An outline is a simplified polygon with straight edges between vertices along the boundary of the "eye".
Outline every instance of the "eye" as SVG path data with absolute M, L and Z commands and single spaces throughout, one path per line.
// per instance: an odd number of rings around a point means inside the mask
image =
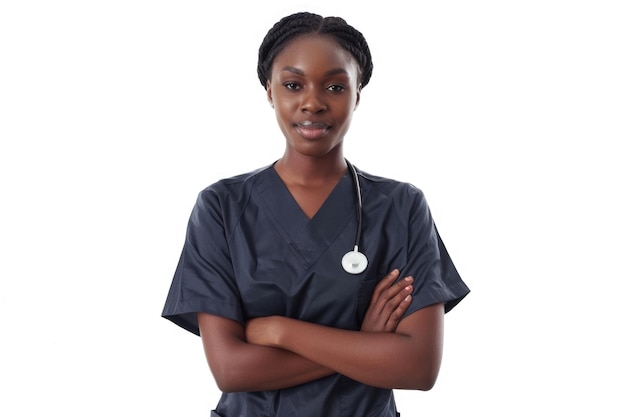
M 301 88 L 300 85 L 294 82 L 287 82 L 283 84 L 286 89 L 295 91 L 300 89 Z
M 345 91 L 345 87 L 341 85 L 329 85 L 331 86 L 327 87 L 328 90 L 334 93 L 339 93 Z

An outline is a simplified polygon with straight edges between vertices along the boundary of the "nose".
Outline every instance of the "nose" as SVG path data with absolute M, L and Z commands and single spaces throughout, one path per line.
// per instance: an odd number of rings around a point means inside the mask
M 318 90 L 319 89 L 311 88 L 306 90 L 302 96 L 301 105 L 302 112 L 317 113 L 323 112 L 327 110 L 327 105 L 323 97 L 323 93 Z

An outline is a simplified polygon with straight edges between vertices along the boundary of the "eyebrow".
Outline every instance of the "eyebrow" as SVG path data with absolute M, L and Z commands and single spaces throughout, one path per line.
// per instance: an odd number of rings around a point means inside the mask
M 348 74 L 348 72 L 343 68 L 338 68 L 331 70 L 327 71 L 324 75 L 326 76 L 330 76 L 340 74 Z M 297 75 L 299 75 L 304 76 L 305 74 L 303 71 L 297 68 L 289 66 L 285 66 L 281 71 L 285 71 L 293 73 Z

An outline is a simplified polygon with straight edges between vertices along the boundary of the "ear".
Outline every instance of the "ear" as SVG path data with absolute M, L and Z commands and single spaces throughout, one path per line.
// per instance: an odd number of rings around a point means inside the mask
M 361 92 L 362 86 L 363 85 L 359 84 L 357 90 L 356 101 L 354 109 L 355 110 L 357 109 L 360 102 Z
M 272 89 L 270 80 L 268 80 L 266 84 L 266 91 L 268 102 L 269 102 L 271 107 L 274 108 L 273 100 L 272 95 Z

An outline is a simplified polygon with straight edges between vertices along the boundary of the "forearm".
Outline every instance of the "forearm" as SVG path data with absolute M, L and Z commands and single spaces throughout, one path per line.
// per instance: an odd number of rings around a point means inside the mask
M 430 389 L 436 380 L 441 361 L 442 334 L 436 327 L 433 332 L 413 331 L 403 331 L 400 327 L 396 333 L 347 331 L 281 317 L 273 317 L 265 344 L 288 350 L 330 369 L 366 384 L 385 388 Z
M 277 348 L 256 345 L 248 343 L 245 339 L 243 328 L 239 323 L 218 317 L 200 313 L 198 316 L 204 349 L 209 366 L 219 388 L 224 392 L 273 390 L 287 388 L 327 376 L 335 372 L 319 364 L 306 359 L 292 352 Z
M 358 381 L 370 385 L 387 388 L 416 388 L 420 385 L 418 375 L 419 369 L 418 361 L 410 353 L 412 346 L 408 336 L 395 333 L 371 333 L 341 330 L 303 322 L 292 321 L 285 324 L 286 329 L 277 343 L 280 347 L 289 350 Z
M 232 350 L 228 356 L 228 360 L 221 364 L 211 368 L 221 390 L 225 392 L 244 391 L 258 391 L 282 389 L 291 387 L 327 376 L 334 372 L 319 364 L 306 359 L 294 353 L 281 349 L 243 343 L 242 345 Z

